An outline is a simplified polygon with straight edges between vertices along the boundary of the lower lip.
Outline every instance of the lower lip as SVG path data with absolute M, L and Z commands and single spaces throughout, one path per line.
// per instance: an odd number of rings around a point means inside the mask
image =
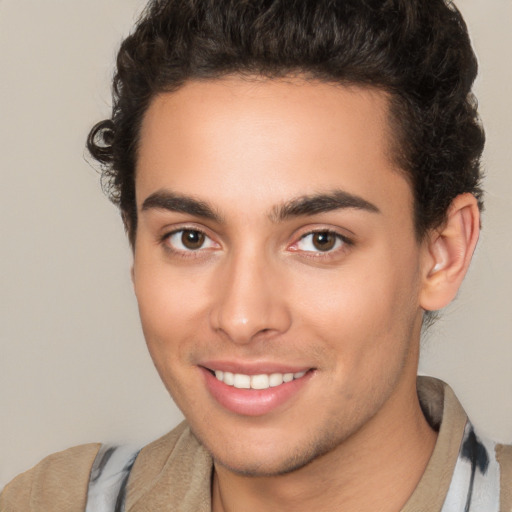
M 205 379 L 207 388 L 211 394 L 221 406 L 234 413 L 247 416 L 259 416 L 267 414 L 278 408 L 292 399 L 306 384 L 310 379 L 312 375 L 312 371 L 307 372 L 303 377 L 281 385 L 262 390 L 244 389 L 240 389 L 227 385 L 220 381 L 207 369 L 200 367 Z

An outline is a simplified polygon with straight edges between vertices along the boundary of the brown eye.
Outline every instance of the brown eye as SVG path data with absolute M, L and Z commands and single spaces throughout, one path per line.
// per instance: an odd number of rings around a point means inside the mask
M 319 231 L 315 232 L 311 232 L 304 235 L 295 245 L 296 249 L 306 253 L 322 253 L 333 252 L 349 242 L 341 235 L 335 232 L 329 231 Z
M 329 232 L 317 232 L 312 234 L 312 243 L 315 248 L 320 251 L 328 251 L 333 249 L 336 244 L 337 240 L 337 236 L 333 233 Z
M 183 230 L 181 236 L 181 242 L 185 248 L 191 250 L 195 250 L 200 249 L 203 245 L 205 241 L 205 236 L 202 232 L 194 230 Z
M 204 232 L 202 230 L 189 228 L 183 228 L 175 231 L 165 236 L 163 245 L 175 255 L 187 255 L 191 256 L 194 252 L 196 256 L 200 256 L 205 251 L 210 251 L 220 249 L 220 246 L 216 243 Z

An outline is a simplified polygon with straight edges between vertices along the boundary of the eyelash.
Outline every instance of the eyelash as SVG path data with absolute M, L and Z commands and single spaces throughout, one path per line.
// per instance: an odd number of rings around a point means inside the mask
M 333 257 L 341 251 L 347 250 L 349 247 L 354 245 L 353 240 L 331 229 L 316 229 L 304 233 L 297 240 L 287 248 L 293 252 L 301 252 L 304 257 L 311 258 L 328 258 Z M 202 256 L 202 252 L 209 249 L 202 246 L 196 250 L 192 249 L 177 249 L 171 245 L 170 241 L 171 237 L 181 233 L 182 237 L 184 232 L 198 233 L 214 244 L 217 244 L 212 239 L 205 231 L 195 227 L 187 227 L 185 226 L 167 233 L 162 236 L 159 243 L 164 247 L 165 250 L 175 256 L 186 258 L 196 258 Z M 317 234 L 333 235 L 336 239 L 335 244 L 341 241 L 341 246 L 332 248 L 325 251 L 317 250 L 310 251 L 297 249 L 296 246 L 309 236 L 313 236 Z

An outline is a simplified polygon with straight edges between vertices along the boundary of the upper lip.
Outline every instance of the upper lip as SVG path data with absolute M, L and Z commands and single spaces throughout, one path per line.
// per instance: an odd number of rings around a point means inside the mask
M 201 366 L 209 370 L 215 371 L 219 371 L 250 375 L 281 373 L 296 373 L 312 369 L 312 366 L 260 361 L 262 362 L 247 362 L 220 360 L 218 361 L 206 361 L 199 364 Z

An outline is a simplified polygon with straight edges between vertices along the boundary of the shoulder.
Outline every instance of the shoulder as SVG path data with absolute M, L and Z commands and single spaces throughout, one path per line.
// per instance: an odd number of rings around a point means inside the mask
M 111 447 L 98 443 L 79 446 L 48 456 L 33 468 L 15 478 L 5 487 L 0 496 L 0 512 L 67 512 L 84 511 L 91 496 L 90 482 L 106 483 L 108 489 L 98 486 L 100 499 L 108 498 L 115 490 L 111 484 L 121 476 L 123 485 L 128 481 L 128 503 L 138 502 L 151 503 L 171 496 L 171 511 L 175 500 L 181 500 L 183 492 L 190 494 L 195 503 L 208 500 L 211 463 L 210 458 L 184 422 L 166 435 L 144 447 L 139 453 L 128 447 Z M 160 502 L 153 508 L 162 510 Z M 190 493 L 191 485 L 195 492 Z M 201 510 L 197 507 L 190 510 Z
M 512 511 L 512 445 L 508 445 L 498 444 L 496 447 L 496 456 L 500 466 L 501 502 L 502 510 L 507 512 Z
M 84 510 L 86 502 L 88 485 L 91 469 L 101 444 L 88 444 L 71 448 L 48 456 L 33 468 L 17 477 L 7 485 L 0 496 L 0 511 L 5 512 L 41 512 L 50 510 L 58 512 L 62 511 L 71 512 Z
M 511 477 L 510 481 L 512 482 L 512 445 L 496 444 L 496 452 L 498 460 L 504 471 L 506 473 Z
M 137 509 L 152 510 L 192 510 L 196 512 L 210 510 L 210 489 L 212 465 L 211 457 L 191 431 L 187 423 L 183 422 L 166 435 L 146 446 L 141 450 L 136 460 L 131 473 L 128 488 L 126 506 L 127 510 Z

